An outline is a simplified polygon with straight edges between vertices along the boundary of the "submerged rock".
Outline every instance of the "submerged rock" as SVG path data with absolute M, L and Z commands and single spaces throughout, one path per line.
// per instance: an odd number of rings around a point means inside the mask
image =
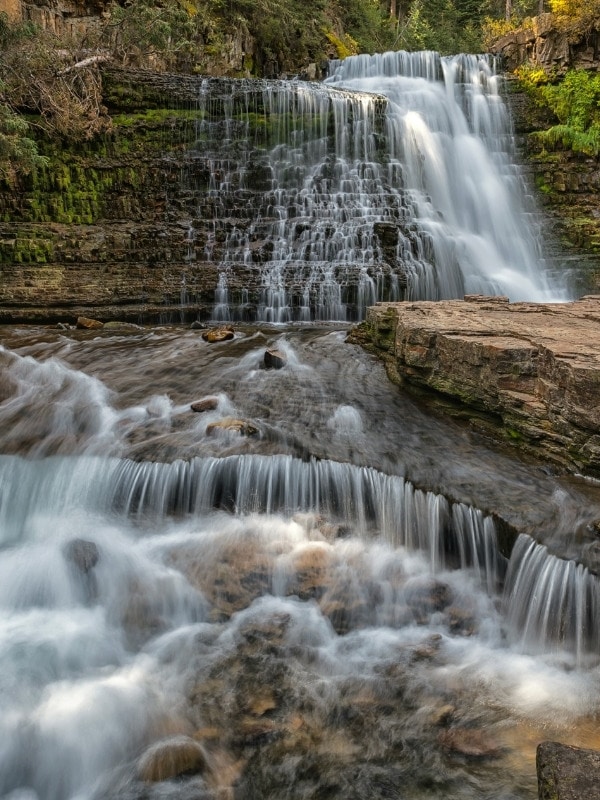
M 207 427 L 205 432 L 209 435 L 214 435 L 225 432 L 234 432 L 244 436 L 252 436 L 258 434 L 258 428 L 252 423 L 246 420 L 231 418 L 224 418 L 224 419 L 211 423 Z
M 438 742 L 447 751 L 471 758 L 498 758 L 502 753 L 502 749 L 498 743 L 485 732 L 479 729 L 452 727 L 441 732 L 438 737 Z
M 157 742 L 149 747 L 140 758 L 137 764 L 137 772 L 139 779 L 149 783 L 163 781 L 188 773 L 200 773 L 205 771 L 207 767 L 206 754 L 203 747 L 191 737 L 185 736 L 176 736 Z
M 218 405 L 218 398 L 210 396 L 212 397 L 205 397 L 200 400 L 192 402 L 190 407 L 192 411 L 199 413 L 210 411 L 216 409 Z

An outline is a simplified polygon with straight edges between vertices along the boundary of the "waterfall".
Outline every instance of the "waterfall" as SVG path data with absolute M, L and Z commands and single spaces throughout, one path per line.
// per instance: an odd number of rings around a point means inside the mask
M 400 477 L 385 475 L 372 469 L 324 460 L 304 462 L 290 456 L 256 456 L 243 455 L 220 458 L 200 458 L 168 464 L 93 457 L 71 458 L 55 457 L 33 462 L 9 456 L 0 456 L 0 487 L 13 501 L 0 507 L 0 528 L 4 545 L 29 539 L 32 526 L 41 514 L 56 516 L 73 509 L 118 513 L 134 518 L 157 520 L 188 515 L 200 516 L 218 509 L 241 515 L 260 514 L 289 516 L 309 512 L 342 524 L 347 533 L 365 538 L 379 537 L 389 545 L 425 553 L 434 573 L 452 565 L 465 569 L 473 566 L 483 585 L 493 594 L 501 578 L 502 560 L 498 554 L 493 521 L 476 509 L 460 503 L 450 504 L 443 496 L 419 490 Z
M 552 643 L 560 649 L 567 647 L 576 653 L 580 661 L 588 651 L 597 652 L 600 648 L 600 635 L 597 622 L 600 609 L 600 580 L 581 564 L 559 558 L 549 553 L 545 546 L 522 534 L 517 541 L 512 554 L 505 587 L 505 600 L 508 610 L 508 618 L 522 646 L 543 649 Z
M 289 81 L 241 82 L 224 86 L 222 80 L 203 81 L 199 102 L 198 144 L 189 153 L 190 174 L 195 174 L 194 161 L 208 155 L 208 185 L 199 185 L 197 216 L 213 226 L 197 256 L 218 264 L 219 278 L 215 296 L 215 319 L 246 319 L 248 299 L 241 296 L 239 275 L 252 286 L 250 303 L 258 320 L 271 323 L 314 320 L 361 320 L 366 306 L 380 300 L 461 298 L 466 293 L 503 294 L 513 300 L 549 301 L 567 297 L 546 280 L 535 214 L 516 161 L 509 114 L 499 93 L 493 59 L 474 56 L 441 57 L 434 52 L 352 56 L 332 64 L 324 84 Z

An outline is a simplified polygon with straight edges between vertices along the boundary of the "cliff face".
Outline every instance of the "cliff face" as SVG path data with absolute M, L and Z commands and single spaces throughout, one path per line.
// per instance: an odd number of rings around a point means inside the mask
M 553 14 L 547 13 L 533 18 L 529 25 L 500 38 L 490 48 L 493 53 L 502 57 L 506 69 L 512 71 L 522 64 L 530 64 L 542 67 L 550 73 L 560 74 L 569 68 L 584 69 L 600 69 L 600 30 L 594 27 L 584 32 L 576 33 L 558 28 Z
M 247 224 L 254 214 L 251 202 L 224 208 L 222 198 L 209 188 L 220 172 L 235 170 L 236 159 L 244 159 L 244 170 L 250 171 L 258 188 L 264 179 L 260 147 L 237 153 L 235 141 L 235 125 L 244 126 L 245 135 L 260 142 L 267 133 L 262 114 L 247 115 L 248 82 L 238 82 L 239 96 L 234 98 L 231 81 L 214 80 L 201 98 L 202 78 L 114 70 L 104 73 L 105 99 L 113 117 L 113 132 L 100 139 L 66 150 L 47 142 L 44 146 L 51 165 L 26 179 L 18 191 L 0 192 L 0 322 L 69 322 L 79 315 L 138 321 L 193 319 L 207 315 L 214 305 L 218 263 L 223 259 L 227 230 Z M 240 265 L 230 284 L 231 292 L 246 290 L 250 304 L 260 283 L 260 252 L 249 266 Z M 212 123 L 222 127 L 223 141 L 209 143 L 199 125 L 224 99 L 230 104 L 230 129 L 225 136 L 225 120 Z M 212 221 L 220 216 L 230 220 L 215 233 Z M 260 251 L 260 237 L 257 233 L 256 248 Z M 254 132 L 245 129 L 256 124 Z
M 558 269 L 576 271 L 575 288 L 577 294 L 600 291 L 600 213 L 598 199 L 600 192 L 600 158 L 572 152 L 566 148 L 546 150 L 535 135 L 537 130 L 545 130 L 558 122 L 549 113 L 536 107 L 531 98 L 518 88 L 517 82 L 508 80 L 508 100 L 511 106 L 522 159 L 530 176 L 530 182 L 547 217 L 545 237 L 547 248 L 557 264 Z M 532 19 L 529 26 L 515 31 L 497 40 L 490 50 L 502 58 L 503 66 L 510 73 L 524 64 L 542 68 L 550 75 L 560 76 L 568 69 L 600 70 L 600 28 L 593 26 L 585 32 L 575 32 L 558 28 L 553 14 L 543 14 Z

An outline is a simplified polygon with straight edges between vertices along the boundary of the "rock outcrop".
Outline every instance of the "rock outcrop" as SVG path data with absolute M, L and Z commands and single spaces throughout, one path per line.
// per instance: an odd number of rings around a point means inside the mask
M 600 781 L 600 752 L 566 745 L 555 742 L 542 742 L 537 749 L 536 759 L 537 767 L 539 800 L 581 800 L 581 798 L 593 798 L 598 796 Z
M 506 68 L 511 71 L 523 64 L 531 64 L 540 66 L 556 74 L 564 71 L 568 68 L 597 69 L 600 62 L 600 31 L 593 28 L 589 30 L 576 32 L 558 27 L 555 14 L 545 13 L 530 19 L 528 25 L 499 38 L 490 48 L 493 53 L 502 56 Z
M 380 354 L 386 362 L 392 379 L 420 395 L 435 407 L 465 420 L 485 434 L 518 447 L 571 472 L 600 476 L 600 296 L 585 297 L 576 302 L 555 304 L 509 303 L 507 298 L 473 296 L 461 301 L 382 303 L 369 309 L 366 321 L 355 337 Z

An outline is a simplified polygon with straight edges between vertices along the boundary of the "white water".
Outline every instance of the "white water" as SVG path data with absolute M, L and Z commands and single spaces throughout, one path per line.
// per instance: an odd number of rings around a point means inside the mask
M 204 135 L 223 137 L 222 116 L 229 120 L 224 136 L 240 160 L 220 158 L 212 163 L 215 239 L 225 238 L 216 297 L 215 319 L 243 318 L 245 301 L 227 289 L 232 275 L 256 271 L 261 288 L 257 304 L 257 319 L 266 322 L 361 319 L 367 306 L 378 300 L 460 298 L 469 293 L 507 295 L 511 300 L 550 301 L 568 298 L 564 287 L 551 286 L 545 274 L 536 214 L 516 162 L 509 113 L 499 93 L 499 80 L 488 58 L 472 56 L 441 58 L 435 53 L 397 53 L 349 58 L 333 64 L 324 85 L 269 81 L 259 90 L 248 88 L 245 101 L 213 101 L 209 81 L 202 102 Z M 257 150 L 255 140 L 257 116 L 263 120 L 269 144 Z M 249 223 L 235 222 L 234 208 L 243 209 Z M 261 91 L 258 113 L 251 91 Z M 215 259 L 212 246 L 203 257 Z
M 368 379 L 373 363 L 327 332 L 306 338 L 290 332 L 284 344 L 289 364 L 281 371 L 259 370 L 258 332 L 213 349 L 190 331 L 158 331 L 96 336 L 16 332 L 2 354 L 3 399 L 0 403 L 0 742 L 0 797 L 12 800 L 78 800 L 162 798 L 312 798 L 327 790 L 334 798 L 390 797 L 392 784 L 416 799 L 535 798 L 534 743 L 551 735 L 576 744 L 595 744 L 592 721 L 600 709 L 596 579 L 581 567 L 549 555 L 545 548 L 522 536 L 511 555 L 504 593 L 501 586 L 506 564 L 498 549 L 496 523 L 474 506 L 415 488 L 405 477 L 366 465 L 269 451 L 266 436 L 252 453 L 242 436 L 207 437 L 208 421 L 262 407 L 258 427 L 280 428 L 280 444 L 297 421 L 276 410 L 295 396 L 325 448 L 351 448 L 360 454 L 369 438 L 398 451 L 421 448 L 430 460 L 434 441 L 421 445 L 411 432 L 410 405 L 400 415 L 389 400 L 397 392 L 379 378 L 377 403 L 390 420 L 370 420 Z M 208 763 L 200 774 L 147 785 L 138 780 L 139 770 L 161 742 L 183 741 L 200 743 Z M 456 731 L 474 733 L 496 753 L 481 760 L 450 752 L 442 743 Z M 197 398 L 198 386 L 218 397 L 218 407 L 206 415 L 192 413 L 182 397 Z M 198 451 L 193 459 L 164 461 L 169 442 L 194 440 Z M 122 456 L 145 435 L 153 460 L 136 461 Z M 450 429 L 439 452 L 463 457 Z M 338 361 L 345 366 L 333 388 L 327 388 Z M 349 392 L 352 375 L 368 396 Z M 514 465 L 511 480 L 528 476 Z M 252 407 L 252 391 L 264 404 Z M 568 495 L 560 503 L 569 518 Z M 428 419 L 426 437 L 438 424 Z

